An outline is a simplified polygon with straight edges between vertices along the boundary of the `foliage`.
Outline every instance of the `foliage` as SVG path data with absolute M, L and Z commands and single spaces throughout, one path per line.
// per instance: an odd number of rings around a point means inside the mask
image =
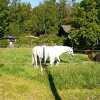
M 73 29 L 70 35 L 70 36 L 73 41 L 75 46 L 77 46 L 77 47 L 82 49 L 83 47 L 83 49 L 95 47 L 99 44 L 96 43 L 100 40 L 100 28 L 99 28 L 100 26 L 99 21 L 100 23 L 99 14 L 100 7 L 98 7 L 98 1 L 94 0 L 90 1 L 92 0 L 83 0 L 80 4 L 80 5 L 76 7 L 76 12 L 74 16 L 73 25 L 76 28 L 74 29 Z
M 57 6 L 58 8 L 58 15 L 59 21 L 59 25 L 63 25 L 70 24 L 72 19 L 72 12 L 73 14 L 72 7 L 71 6 L 67 4 L 67 0 L 59 0 L 60 2 L 60 4 L 59 2 Z
M 57 36 L 53 35 L 51 35 L 47 36 L 49 35 L 45 35 L 35 38 L 28 37 L 22 36 L 18 37 L 17 43 L 16 43 L 15 47 L 33 47 L 37 45 L 41 45 L 45 44 L 48 45 L 52 45 L 56 44 L 54 45 L 58 44 L 59 45 L 63 45 L 63 38 L 61 38 Z
M 32 44 L 39 45 L 45 44 L 48 45 L 58 45 L 56 44 L 60 45 L 63 45 L 63 38 L 61 38 L 55 35 L 46 35 L 42 36 L 35 40 L 34 39 Z
M 51 1 L 49 0 L 47 1 L 45 1 L 44 4 L 43 4 L 38 7 L 34 9 L 33 10 L 33 15 L 35 16 L 32 16 L 36 19 L 33 25 L 33 28 L 34 26 L 36 30 L 33 31 L 37 32 L 41 32 L 41 31 L 45 33 L 46 34 L 57 34 L 58 32 L 58 28 L 59 22 L 58 24 L 59 21 L 57 17 L 58 12 L 57 14 L 57 8 L 55 2 L 52 0 Z
M 13 35 L 17 38 L 17 42 L 16 43 L 18 48 L 19 46 L 26 47 L 30 47 L 31 44 L 31 46 L 45 43 L 46 44 L 61 44 L 63 45 L 63 38 L 57 36 L 59 31 L 59 27 L 63 24 L 69 23 L 71 19 L 71 17 L 70 19 L 71 13 L 69 16 L 70 11 L 70 7 L 67 5 L 66 4 L 66 0 L 61 1 L 58 3 L 57 4 L 55 0 L 45 0 L 44 3 L 39 5 L 38 7 L 32 8 L 30 4 L 20 2 L 20 0 L 12 0 L 8 2 L 8 4 L 4 5 L 8 7 L 8 12 L 7 10 L 8 15 L 5 16 L 7 20 L 7 23 L 4 23 L 3 22 L 2 29 L 4 24 L 8 25 L 2 30 L 5 32 L 0 32 L 0 36 L 6 35 L 5 36 L 9 35 Z M 39 39 L 35 39 L 34 42 L 31 42 L 31 39 L 27 38 L 24 37 L 30 35 L 38 35 L 40 36 Z M 1 41 L 1 45 L 6 44 L 8 43 L 3 43 L 8 41 L 6 39 L 5 41 Z M 0 21 L 2 21 L 1 19 Z M 6 22 L 6 20 L 4 21 Z M 7 28 L 7 32 L 6 30 Z M 41 36 L 42 35 L 44 36 Z
M 24 33 L 24 34 L 30 32 L 30 24 L 29 26 L 30 22 L 29 24 L 32 11 L 31 13 L 31 11 L 32 9 L 30 4 L 24 4 L 26 3 L 20 4 L 21 3 L 16 3 L 16 5 L 15 6 L 11 5 L 10 4 L 9 11 L 10 9 L 9 23 L 8 30 L 9 28 L 8 33 L 18 36 Z
M 1 38 L 5 35 L 3 34 L 7 32 L 8 20 L 9 11 L 8 8 L 8 2 L 9 4 L 8 0 L 0 0 L 0 38 Z
M 72 0 L 73 5 L 71 7 L 68 3 L 67 5 L 67 0 L 59 0 L 59 2 L 56 2 L 56 0 L 44 0 L 44 2 L 37 7 L 33 8 L 32 9 L 31 4 L 23 3 L 19 1 L 21 0 L 0 0 L 0 38 L 1 38 L 10 34 L 10 35 L 14 35 L 14 36 L 19 38 L 16 40 L 21 42 L 19 43 L 18 41 L 17 43 L 21 45 L 29 45 L 29 44 L 31 40 L 27 39 L 24 39 L 22 36 L 32 35 L 40 37 L 38 38 L 40 39 L 35 40 L 33 44 L 41 44 L 45 42 L 45 43 L 49 44 L 53 43 L 60 44 L 69 44 L 69 46 L 74 46 L 74 48 L 81 49 L 93 48 L 97 48 L 100 49 L 100 5 L 99 0 L 84 0 L 79 4 L 75 4 L 75 1 L 77 0 Z M 72 25 L 73 28 L 72 29 L 68 36 L 60 37 L 57 36 L 59 32 L 59 27 L 60 29 L 61 25 L 68 25 L 68 24 Z M 4 44 L 6 44 L 5 41 L 0 41 Z M 62 34 L 64 33 L 59 33 Z M 22 38 L 23 40 L 20 39 Z

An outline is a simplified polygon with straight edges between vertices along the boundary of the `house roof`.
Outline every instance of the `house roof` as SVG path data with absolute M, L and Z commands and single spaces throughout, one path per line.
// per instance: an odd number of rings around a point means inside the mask
M 65 32 L 67 32 L 71 30 L 71 25 L 63 25 L 61 26 Z

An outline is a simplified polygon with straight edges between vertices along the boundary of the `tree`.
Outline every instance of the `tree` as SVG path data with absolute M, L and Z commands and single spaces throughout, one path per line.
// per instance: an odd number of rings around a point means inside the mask
M 85 0 L 81 2 L 79 6 L 77 6 L 76 11 L 77 11 L 74 16 L 73 25 L 75 29 L 73 29 L 70 35 L 70 36 L 73 41 L 74 45 L 81 49 L 91 48 L 95 48 L 97 44 L 97 40 L 100 40 L 100 28 L 99 28 L 100 26 L 99 21 L 100 23 L 98 11 L 100 10 L 100 7 L 98 7 L 98 3 L 97 1 L 99 0 Z
M 29 26 L 30 22 L 33 22 L 29 20 L 31 19 L 30 18 L 32 17 L 32 8 L 30 4 L 22 3 L 18 2 L 18 1 L 19 0 L 15 1 L 17 0 L 14 0 L 9 7 L 10 12 L 9 21 L 9 26 L 8 27 L 9 31 L 8 29 L 9 33 L 16 35 L 27 33 L 31 31 L 29 27 L 31 26 Z
M 68 1 L 64 0 L 60 0 L 60 2 L 58 4 L 58 13 L 59 23 L 60 27 L 63 23 L 64 25 L 64 18 L 65 18 L 67 14 L 66 7 L 66 2 Z
M 57 16 L 58 16 L 58 14 L 55 0 L 47 0 L 43 3 L 45 4 L 42 4 L 38 7 L 34 9 L 33 10 L 34 14 L 33 14 L 35 19 L 37 20 L 34 20 L 34 24 L 32 25 L 37 29 L 34 31 L 38 31 L 36 32 L 41 31 L 45 32 L 45 34 L 57 34 L 58 32 L 58 26 L 59 20 Z
M 8 9 L 9 0 L 0 0 L 0 38 L 4 36 L 4 35 L 7 31 L 8 21 L 9 10 Z

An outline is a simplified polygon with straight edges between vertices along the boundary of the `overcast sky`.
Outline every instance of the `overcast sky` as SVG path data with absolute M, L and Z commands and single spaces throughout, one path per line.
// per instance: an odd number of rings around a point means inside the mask
M 32 7 L 36 7 L 37 6 L 41 3 L 43 3 L 44 0 L 20 0 L 23 2 L 30 2 L 32 6 Z M 83 1 L 81 0 L 75 0 L 78 2 Z M 72 0 L 67 0 L 70 1 Z

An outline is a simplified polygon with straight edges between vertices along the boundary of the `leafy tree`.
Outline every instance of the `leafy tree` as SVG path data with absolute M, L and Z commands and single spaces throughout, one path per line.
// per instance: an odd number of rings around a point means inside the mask
M 34 12 L 33 17 L 37 20 L 34 20 L 34 24 L 32 25 L 37 29 L 34 31 L 38 31 L 36 32 L 40 31 L 44 31 L 46 35 L 47 34 L 57 34 L 58 30 L 58 28 L 59 20 L 57 16 L 58 16 L 57 8 L 56 5 L 55 0 L 47 0 L 43 3 L 45 4 L 42 4 L 38 7 L 34 9 L 33 10 L 33 14 Z
M 24 34 L 22 33 L 27 34 L 31 34 L 32 32 L 33 27 L 32 26 L 32 21 L 33 23 L 32 16 L 32 8 L 30 4 L 21 3 L 23 4 L 18 4 L 17 11 L 18 12 L 17 15 L 17 23 L 19 23 L 20 29 L 20 33 L 21 33 Z
M 64 24 L 64 18 L 68 15 L 67 11 L 68 11 L 66 6 L 66 2 L 68 1 L 65 0 L 60 0 L 60 2 L 58 4 L 58 12 L 59 24 L 60 25 Z
M 77 11 L 75 14 L 73 22 L 73 25 L 75 29 L 73 29 L 69 36 L 70 36 L 75 46 L 77 46 L 77 47 L 82 49 L 89 48 L 94 48 L 97 44 L 97 39 L 99 42 L 100 38 L 100 28 L 99 28 L 100 26 L 99 21 L 100 23 L 99 15 L 98 13 L 100 9 L 100 5 L 98 8 L 98 0 L 83 0 L 80 4 L 80 5 L 76 7 L 76 11 Z
M 9 1 L 7 0 L 0 0 L 0 38 L 4 36 L 4 35 L 7 31 L 8 21 L 8 17 L 9 13 L 8 6 Z
M 18 35 L 29 32 L 29 27 L 28 24 L 29 26 L 29 21 L 27 21 L 31 19 L 29 18 L 33 16 L 31 16 L 32 10 L 31 5 L 30 4 L 20 3 L 19 4 L 18 0 L 17 1 L 15 0 L 17 2 L 11 3 L 11 4 L 9 8 L 10 9 L 9 24 L 9 28 L 8 26 L 9 32 L 10 33 L 16 35 Z

